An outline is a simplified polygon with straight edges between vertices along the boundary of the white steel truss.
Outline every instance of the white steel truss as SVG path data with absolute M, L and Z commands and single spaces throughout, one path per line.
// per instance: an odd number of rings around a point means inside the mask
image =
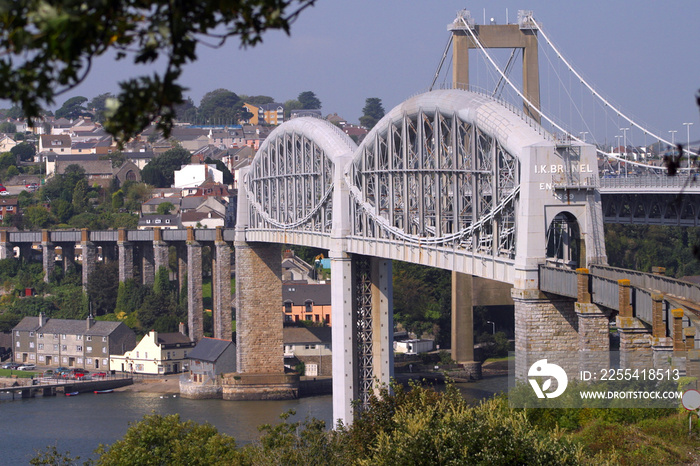
M 515 255 L 515 220 L 519 189 L 519 163 L 517 158 L 505 150 L 498 141 L 473 125 L 463 121 L 455 114 L 444 114 L 437 109 L 433 112 L 422 111 L 411 115 L 407 114 L 398 122 L 389 122 L 383 131 L 375 131 L 372 139 L 363 141 L 345 175 L 352 199 L 351 208 L 351 235 L 360 238 L 387 239 L 404 242 L 445 246 L 512 259 Z
M 329 233 L 332 221 L 332 199 L 334 162 L 316 143 L 305 135 L 295 132 L 283 132 L 265 143 L 252 162 L 247 182 L 248 197 L 253 207 L 250 211 L 249 224 L 251 228 L 271 228 Z

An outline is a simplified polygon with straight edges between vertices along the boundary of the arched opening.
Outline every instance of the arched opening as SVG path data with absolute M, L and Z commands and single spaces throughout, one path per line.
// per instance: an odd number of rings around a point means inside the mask
M 579 225 L 574 215 L 568 212 L 561 212 L 554 217 L 547 230 L 547 249 L 546 254 L 547 262 L 559 264 L 567 267 L 574 268 L 585 266 L 585 260 L 582 256 L 583 250 Z

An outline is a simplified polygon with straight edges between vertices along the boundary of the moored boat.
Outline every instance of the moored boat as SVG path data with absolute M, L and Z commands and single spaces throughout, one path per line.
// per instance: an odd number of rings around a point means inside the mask
M 103 390 L 95 390 L 94 393 L 97 394 L 102 394 L 111 393 L 115 390 L 111 389 L 107 389 Z
M 67 392 L 66 391 L 65 396 L 75 396 L 79 395 L 79 392 L 77 391 L 73 391 L 75 392 Z

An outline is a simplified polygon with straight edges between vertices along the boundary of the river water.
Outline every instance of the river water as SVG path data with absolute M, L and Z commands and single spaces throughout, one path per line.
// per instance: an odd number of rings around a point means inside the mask
M 26 465 L 37 451 L 43 451 L 47 446 L 56 445 L 59 452 L 70 451 L 71 456 L 79 456 L 83 459 L 94 458 L 94 450 L 101 444 L 110 444 L 124 436 L 130 423 L 137 422 L 148 414 L 155 413 L 163 415 L 180 413 L 181 420 L 192 420 L 199 423 L 209 422 L 221 432 L 233 436 L 239 445 L 251 442 L 258 438 L 258 426 L 262 424 L 274 424 L 280 422 L 280 414 L 294 408 L 297 414 L 290 421 L 303 420 L 308 416 L 325 421 L 327 426 L 332 426 L 332 396 L 311 397 L 285 401 L 255 401 L 191 400 L 171 395 L 166 396 L 140 392 L 116 392 L 100 395 L 85 393 L 73 397 L 59 396 L 10 400 L 5 394 L 0 400 L 0 465 Z M 480 399 L 502 389 L 506 378 L 499 377 L 486 379 L 473 384 L 457 384 L 467 399 Z

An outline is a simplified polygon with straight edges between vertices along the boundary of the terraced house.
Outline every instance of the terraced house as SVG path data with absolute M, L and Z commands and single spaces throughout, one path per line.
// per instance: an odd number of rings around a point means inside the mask
M 96 321 L 91 316 L 84 320 L 58 319 L 49 319 L 41 314 L 37 317 L 24 317 L 12 330 L 14 362 L 32 363 L 38 366 L 60 366 L 90 369 L 110 370 L 109 354 L 121 354 L 134 348 L 136 344 L 135 332 L 121 322 Z

